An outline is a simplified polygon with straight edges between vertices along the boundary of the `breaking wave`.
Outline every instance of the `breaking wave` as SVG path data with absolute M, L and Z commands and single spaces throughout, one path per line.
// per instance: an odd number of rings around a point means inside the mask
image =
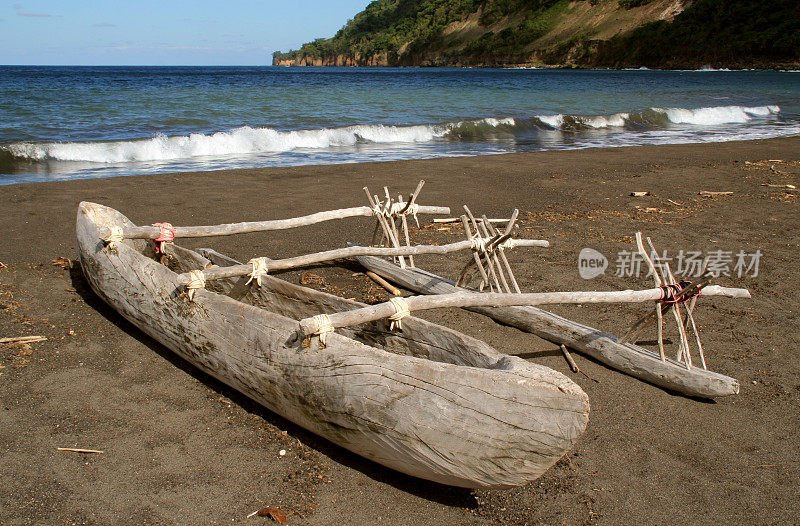
M 91 142 L 14 143 L 1 148 L 16 158 L 40 161 L 52 160 L 109 163 L 148 161 L 162 161 L 210 156 L 215 157 L 262 153 L 277 153 L 300 149 L 322 149 L 353 146 L 359 144 L 401 144 L 429 142 L 453 132 L 460 133 L 476 132 L 504 125 L 514 126 L 514 119 L 485 119 L 437 125 L 396 126 L 376 125 L 366 125 L 310 130 L 283 131 L 270 128 L 241 127 L 230 131 L 207 134 L 191 134 L 187 136 L 167 136 L 161 135 L 148 139 L 123 141 Z
M 677 108 L 648 108 L 637 112 L 602 115 L 572 115 L 568 114 L 538 115 L 527 118 L 489 118 L 440 124 L 400 126 L 378 125 L 362 125 L 333 128 L 286 131 L 269 128 L 244 127 L 210 134 L 197 133 L 184 136 L 158 136 L 147 139 L 93 142 L 19 142 L 0 147 L 0 160 L 49 161 L 76 161 L 105 164 L 150 161 L 173 161 L 204 157 L 225 158 L 234 156 L 288 152 L 296 150 L 329 150 L 367 145 L 411 145 L 443 140 L 486 140 L 514 138 L 533 129 L 569 131 L 612 129 L 629 130 L 633 132 L 667 129 L 672 125 L 715 126 L 746 123 L 756 118 L 764 119 L 779 113 L 781 108 L 773 105 L 756 107 L 726 106 L 691 109 Z
M 557 114 L 553 115 L 537 116 L 533 118 L 534 123 L 539 123 L 549 128 L 566 130 L 577 129 L 597 129 L 613 127 L 623 127 L 629 125 L 641 127 L 663 127 L 672 124 L 689 124 L 705 126 L 740 123 L 746 123 L 756 117 L 765 117 L 778 114 L 781 110 L 777 105 L 752 107 L 732 106 L 708 107 L 695 109 L 673 108 L 661 108 L 655 107 L 632 113 L 620 113 L 590 116 Z

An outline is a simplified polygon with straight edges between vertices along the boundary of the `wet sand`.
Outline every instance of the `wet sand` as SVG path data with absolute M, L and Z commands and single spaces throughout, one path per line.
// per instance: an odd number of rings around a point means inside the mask
M 0 336 L 43 335 L 49 340 L 25 345 L 0 344 L 0 524 L 270 524 L 270 518 L 244 517 L 265 505 L 288 510 L 290 524 L 581 524 L 800 523 L 800 339 L 797 328 L 800 251 L 798 192 L 777 185 L 800 185 L 800 137 L 748 142 L 535 153 L 384 163 L 175 174 L 0 186 Z M 456 215 L 463 204 L 490 217 L 507 216 L 514 207 L 521 209 L 521 236 L 550 239 L 553 247 L 510 252 L 520 285 L 527 291 L 638 288 L 651 285 L 644 277 L 614 276 L 619 252 L 633 249 L 632 235 L 640 229 L 671 256 L 683 251 L 761 253 L 759 272 L 719 277 L 718 284 L 750 288 L 754 299 L 700 298 L 697 314 L 709 368 L 740 380 L 741 394 L 712 402 L 685 398 L 626 376 L 573 352 L 583 374 L 572 373 L 555 345 L 466 311 L 432 311 L 421 315 L 487 341 L 503 352 L 520 355 L 566 374 L 588 393 L 592 406 L 589 426 L 572 451 L 540 479 L 524 487 L 501 491 L 469 491 L 437 485 L 398 474 L 326 442 L 264 409 L 187 364 L 118 316 L 89 290 L 78 265 L 65 269 L 51 263 L 60 256 L 75 260 L 74 221 L 78 203 L 84 199 L 113 206 L 141 225 L 159 221 L 187 225 L 281 218 L 364 204 L 363 186 L 409 193 L 420 178 L 427 181 L 419 202 L 450 206 Z M 373 222 L 360 218 L 287 231 L 184 241 L 186 247 L 210 246 L 243 261 L 262 254 L 275 258 L 340 247 L 347 241 L 368 242 Z M 387 298 L 350 264 L 315 267 L 310 285 L 368 302 Z M 620 332 L 646 310 L 646 306 L 558 306 L 551 310 L 610 332 Z M 578 253 L 587 246 L 609 257 L 607 273 L 587 282 L 578 275 Z M 413 235 L 417 243 L 446 243 L 464 238 L 459 227 L 427 227 Z M 467 259 L 463 256 L 420 258 L 418 265 L 452 278 Z M 58 446 L 103 450 L 98 454 L 57 451 Z M 734 192 L 729 196 L 701 198 L 702 190 Z M 296 283 L 302 271 L 280 275 Z M 630 197 L 632 191 L 650 191 L 650 197 Z

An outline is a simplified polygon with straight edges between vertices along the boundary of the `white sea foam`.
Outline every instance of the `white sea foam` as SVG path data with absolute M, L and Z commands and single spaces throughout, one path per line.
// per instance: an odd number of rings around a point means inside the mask
M 207 156 L 218 157 L 247 154 L 287 152 L 298 149 L 322 149 L 353 146 L 359 143 L 384 144 L 400 144 L 425 143 L 444 136 L 457 127 L 467 124 L 494 127 L 505 125 L 514 126 L 514 118 L 486 119 L 439 125 L 395 126 L 377 125 L 361 125 L 338 128 L 328 128 L 312 130 L 282 131 L 269 128 L 242 127 L 230 131 L 211 134 L 192 134 L 188 136 L 157 136 L 150 139 L 127 141 L 56 143 L 14 143 L 5 148 L 15 157 L 37 160 L 51 160 L 114 163 L 144 161 L 165 161 Z
M 564 115 L 560 114 L 554 115 L 542 115 L 536 116 L 537 119 L 547 125 L 553 128 L 561 128 L 564 123 Z
M 676 124 L 712 125 L 740 123 L 746 123 L 754 117 L 765 117 L 780 113 L 780 108 L 774 105 L 753 107 L 731 106 L 709 107 L 695 109 L 675 108 L 650 108 L 643 111 L 632 113 L 617 113 L 606 115 L 536 115 L 536 119 L 548 126 L 556 129 L 572 127 L 576 124 L 596 129 L 615 127 L 622 127 L 632 120 L 641 121 L 648 121 L 647 114 L 653 112 L 664 116 L 667 121 Z
M 630 117 L 630 113 L 618 113 L 610 115 L 588 116 L 577 117 L 575 120 L 586 126 L 597 129 L 603 128 L 624 126 Z
M 670 121 L 677 124 L 716 125 L 731 123 L 745 123 L 751 120 L 755 116 L 766 116 L 779 113 L 781 109 L 777 106 L 773 105 L 769 106 L 750 107 L 734 106 L 709 107 L 696 109 L 670 108 L 653 108 L 654 111 L 666 114 Z
M 129 141 L 57 143 L 17 143 L 8 146 L 13 156 L 37 160 L 85 161 L 103 163 L 112 163 L 142 161 L 159 161 L 206 156 L 222 156 L 261 153 L 284 152 L 302 148 L 319 149 L 354 145 L 358 143 L 410 143 L 430 141 L 447 133 L 447 126 L 411 126 L 403 127 L 374 125 L 312 130 L 282 131 L 269 128 L 258 128 L 244 127 L 225 132 L 210 134 L 192 134 L 188 136 L 158 136 L 150 139 Z

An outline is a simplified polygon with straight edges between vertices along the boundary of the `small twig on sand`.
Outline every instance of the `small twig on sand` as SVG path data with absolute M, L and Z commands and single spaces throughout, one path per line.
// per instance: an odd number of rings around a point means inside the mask
M 580 372 L 580 370 L 576 363 L 569 352 L 565 345 L 560 344 L 560 348 L 566 360 L 569 365 L 571 370 L 576 373 Z
M 789 189 L 793 189 L 791 190 L 797 189 L 796 185 L 790 184 L 762 184 L 761 186 L 774 188 Z
M 728 196 L 733 195 L 734 191 L 709 191 L 703 190 L 698 193 L 703 197 L 713 198 L 723 196 Z
M 671 199 L 667 199 L 667 201 L 677 206 L 684 206 L 684 205 Z
M 771 171 L 777 174 L 787 176 L 788 174 L 779 170 L 776 169 L 774 165 L 771 165 L 770 167 Z
M 0 344 L 11 343 L 31 343 L 35 342 L 46 341 L 48 338 L 41 336 L 22 336 L 18 337 L 12 337 L 0 338 Z
M 65 451 L 83 453 L 90 453 L 101 454 L 105 451 L 88 449 L 77 448 L 57 448 L 58 451 Z
M 447 218 L 434 218 L 432 223 L 460 223 L 461 219 L 457 217 L 451 217 Z M 495 218 L 491 218 L 487 220 L 491 223 L 507 223 L 509 219 Z M 477 219 L 476 217 L 476 221 L 482 221 L 482 219 Z

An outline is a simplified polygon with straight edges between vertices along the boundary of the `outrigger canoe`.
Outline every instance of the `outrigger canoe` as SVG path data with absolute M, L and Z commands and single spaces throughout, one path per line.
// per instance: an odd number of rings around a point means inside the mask
M 166 256 L 155 260 L 151 244 L 135 238 L 109 244 L 100 239 L 100 229 L 136 226 L 120 213 L 102 205 L 84 202 L 79 205 L 76 228 L 80 263 L 91 288 L 109 305 L 145 333 L 202 370 L 287 419 L 359 455 L 402 473 L 445 484 L 469 488 L 498 488 L 521 485 L 537 478 L 567 452 L 586 428 L 589 411 L 588 397 L 576 383 L 552 369 L 501 353 L 481 341 L 441 326 L 411 317 L 404 320 L 402 331 L 389 331 L 385 320 L 367 323 L 328 334 L 325 346 L 317 338 L 297 339 L 298 320 L 316 314 L 356 309 L 363 304 L 289 283 L 266 274 L 259 285 L 246 283 L 247 277 L 216 280 L 188 299 L 178 273 L 238 263 L 208 250 L 203 254 L 171 244 L 164 246 Z

